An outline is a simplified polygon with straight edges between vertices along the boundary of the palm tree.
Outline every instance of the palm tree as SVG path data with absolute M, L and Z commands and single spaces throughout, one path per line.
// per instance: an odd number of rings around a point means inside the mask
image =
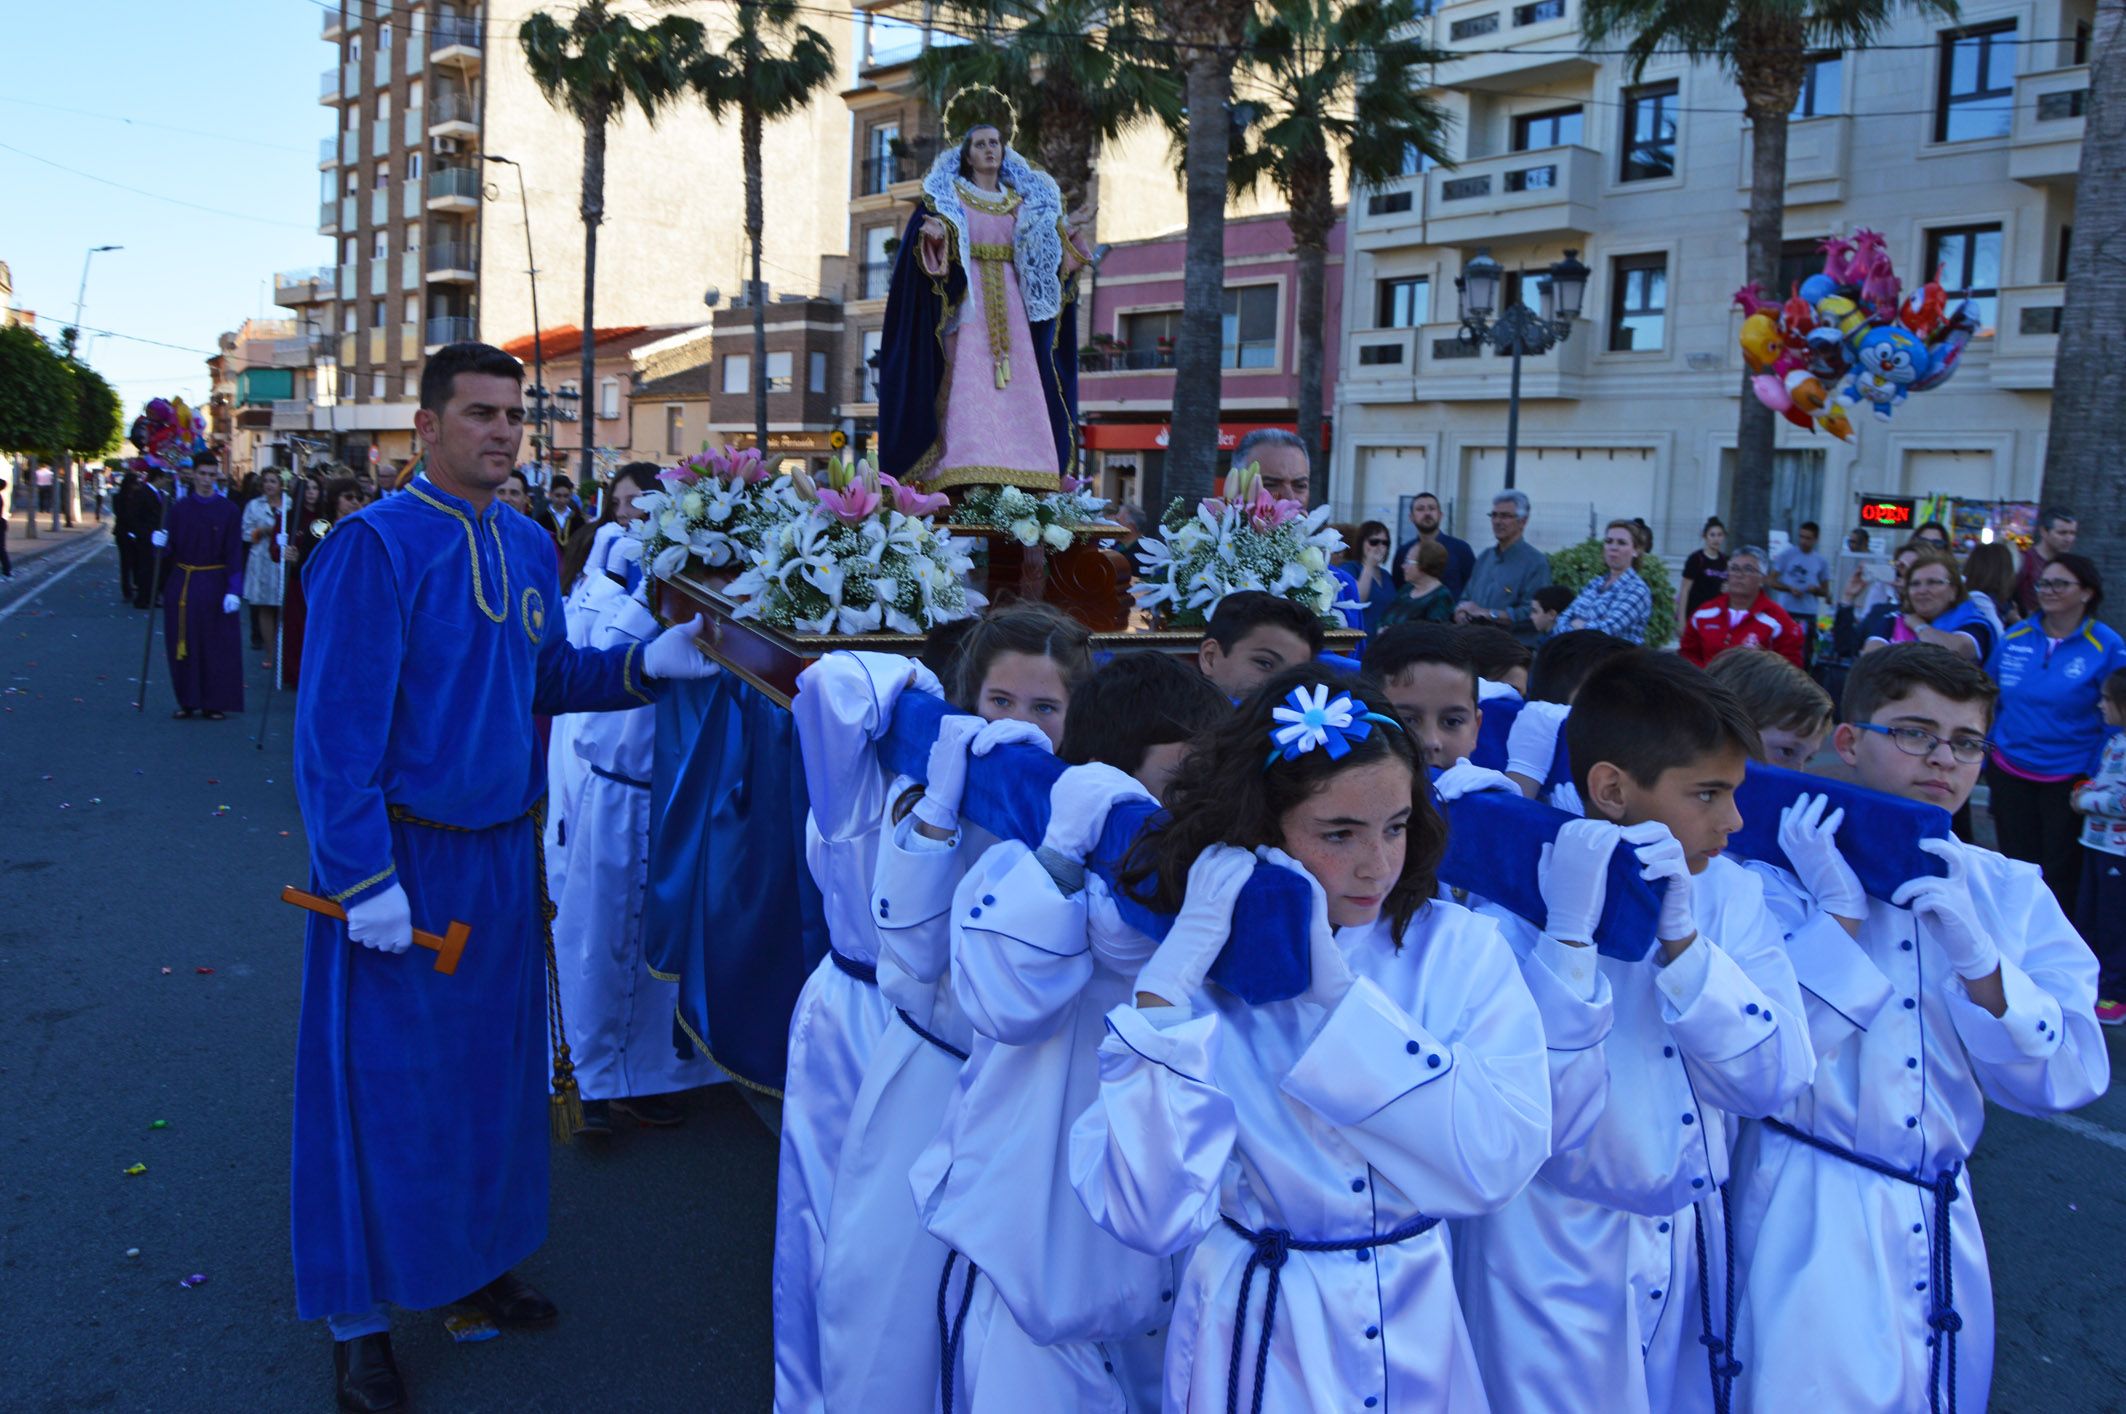
M 1411 151 L 1442 160 L 1445 115 L 1424 93 L 1418 67 L 1449 61 L 1416 37 L 1422 11 L 1417 0 L 1269 0 L 1265 11 L 1251 27 L 1248 64 L 1237 83 L 1246 95 L 1236 106 L 1237 145 L 1228 178 L 1236 196 L 1268 182 L 1284 200 L 1297 257 L 1296 316 L 1298 343 L 1297 431 L 1311 453 L 1321 446 L 1323 406 L 1324 283 L 1329 234 L 1336 220 L 1333 180 L 1339 149 L 1353 187 L 1399 176 Z
M 609 11 L 605 0 L 588 0 L 563 23 L 542 11 L 532 13 L 520 26 L 518 37 L 532 78 L 549 102 L 580 121 L 584 134 L 580 213 L 585 229 L 580 389 L 588 407 L 595 385 L 595 292 L 597 229 L 603 218 L 604 169 L 608 125 L 624 116 L 631 102 L 653 126 L 660 111 L 679 95 L 702 52 L 703 28 L 698 20 L 668 15 L 646 26 Z M 585 424 L 580 473 L 586 484 L 594 476 L 591 426 Z
M 1029 155 L 1059 183 L 1066 211 L 1081 209 L 1090 195 L 1099 147 L 1150 117 L 1178 125 L 1181 87 L 1165 59 L 1148 41 L 1140 0 L 947 0 L 946 24 L 959 21 L 995 39 L 925 48 L 915 67 L 934 110 L 941 114 L 954 92 L 986 84 L 1008 95 L 1017 111 L 1013 147 Z
M 2126 11 L 2114 2 L 2098 5 L 2090 49 L 2090 77 L 2060 338 L 2055 368 L 2043 494 L 2045 503 L 2070 508 L 2087 524 L 2114 528 L 2078 544 L 2113 583 L 2126 582 L 2126 541 L 2116 531 L 2126 520 L 2126 478 L 2118 470 L 2118 447 L 2126 429 L 2126 349 L 2115 313 L 2126 296 Z M 2106 618 L 2115 627 L 2126 623 L 2126 599 L 2115 597 Z
M 1583 40 L 1591 48 L 1624 36 L 1635 82 L 1653 57 L 1668 51 L 1722 64 L 1740 87 L 1752 138 L 1751 194 L 1747 223 L 1745 278 L 1776 294 L 1783 232 L 1789 118 L 1800 97 L 1812 51 L 1864 45 L 1884 30 L 1901 7 L 1898 0 L 1825 0 L 1813 5 L 1794 0 L 1583 0 Z M 1744 388 L 1740 397 L 1737 460 L 1728 519 L 1737 543 L 1765 544 L 1769 529 L 1775 415 Z M 1956 0 L 1911 0 L 1914 9 L 1953 17 Z
M 704 52 L 689 71 L 688 83 L 714 116 L 736 108 L 739 115 L 745 179 L 745 224 L 750 260 L 749 300 L 753 326 L 752 382 L 757 447 L 765 457 L 768 441 L 765 317 L 761 263 L 764 212 L 761 152 L 763 125 L 801 111 L 837 74 L 834 50 L 828 39 L 800 21 L 798 0 L 743 0 L 735 6 L 736 30 L 722 52 Z

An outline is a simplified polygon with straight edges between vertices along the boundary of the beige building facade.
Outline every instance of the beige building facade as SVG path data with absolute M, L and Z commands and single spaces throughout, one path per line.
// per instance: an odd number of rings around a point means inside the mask
M 1529 539 L 1550 549 L 1582 538 L 1613 516 L 1645 516 L 1661 553 L 1680 560 L 1730 489 L 1743 367 L 1732 295 L 1743 282 L 1750 142 L 1735 85 L 1716 68 L 1663 58 L 1634 83 L 1622 59 L 1580 55 L 1579 0 L 1448 0 L 1432 17 L 1434 42 L 1469 56 L 1437 71 L 1457 163 L 1356 192 L 1351 202 L 1331 495 L 1343 516 L 1398 521 L 1412 494 L 1431 489 L 1450 502 L 1451 529 L 1484 543 L 1489 497 L 1503 486 L 1508 360 L 1459 342 L 1455 276 L 1483 248 L 1510 272 L 1539 273 L 1572 248 L 1592 270 L 1583 313 L 1567 342 L 1524 363 L 1517 483 L 1536 503 Z M 1854 526 L 1863 494 L 2032 500 L 2040 485 L 2086 91 L 2090 0 L 1972 0 L 1954 24 L 1905 16 L 1870 50 L 1818 56 L 1791 131 L 1785 228 L 1788 279 L 1821 269 L 1818 241 L 1865 227 L 1881 232 L 1908 291 L 1940 265 L 1945 288 L 1972 292 L 1986 321 L 1950 385 L 1909 399 L 1887 423 L 1859 414 L 1851 444 L 1779 424 L 1773 527 L 1819 520 L 1828 538 Z

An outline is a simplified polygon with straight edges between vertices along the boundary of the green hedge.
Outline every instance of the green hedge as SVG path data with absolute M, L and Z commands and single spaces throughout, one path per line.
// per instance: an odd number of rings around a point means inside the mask
M 1635 563 L 1637 572 L 1650 590 L 1652 605 L 1645 641 L 1648 648 L 1666 647 L 1674 640 L 1676 633 L 1674 606 L 1677 588 L 1664 561 L 1653 555 L 1640 555 Z M 1553 583 L 1577 591 L 1607 573 L 1600 540 L 1590 538 L 1579 543 L 1550 553 L 1549 560 Z

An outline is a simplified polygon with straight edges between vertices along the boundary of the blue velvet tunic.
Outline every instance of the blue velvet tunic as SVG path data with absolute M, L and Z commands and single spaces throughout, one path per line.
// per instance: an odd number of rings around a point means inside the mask
M 312 915 L 308 924 L 293 1124 L 292 1237 L 299 1314 L 306 1319 L 366 1310 L 377 1301 L 424 1309 L 454 1301 L 493 1279 L 544 1242 L 548 1188 L 548 1049 L 538 834 L 529 814 L 545 795 L 545 762 L 534 743 L 532 715 L 626 708 L 652 701 L 636 645 L 602 652 L 567 644 L 551 541 L 535 522 L 496 502 L 478 513 L 426 479 L 341 522 L 303 567 L 310 614 L 297 707 L 296 785 L 310 843 L 314 891 L 351 906 L 399 883 L 408 895 L 415 927 L 439 933 L 461 920 L 472 930 L 456 974 L 436 974 L 429 951 L 386 954 L 349 943 L 344 923 Z

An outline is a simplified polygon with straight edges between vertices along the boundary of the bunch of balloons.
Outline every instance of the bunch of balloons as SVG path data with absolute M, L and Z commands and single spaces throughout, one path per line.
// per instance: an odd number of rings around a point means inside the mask
M 196 453 L 207 449 L 205 421 L 200 414 L 188 408 L 183 399 L 156 399 L 150 401 L 131 425 L 128 436 L 140 454 L 135 460 L 134 469 L 139 471 L 190 468 Z
M 1953 308 L 1936 271 L 1934 278 L 1905 298 L 1880 233 L 1861 228 L 1849 239 L 1826 240 L 1824 271 L 1796 283 L 1783 305 L 1765 299 L 1759 285 L 1747 285 L 1733 297 L 1744 314 L 1740 343 L 1758 401 L 1804 429 L 1819 429 L 1845 441 L 1852 437 L 1851 415 L 1864 404 L 1884 421 L 1910 393 L 1931 391 L 1950 379 L 1979 323 L 1976 305 L 1960 295 Z

